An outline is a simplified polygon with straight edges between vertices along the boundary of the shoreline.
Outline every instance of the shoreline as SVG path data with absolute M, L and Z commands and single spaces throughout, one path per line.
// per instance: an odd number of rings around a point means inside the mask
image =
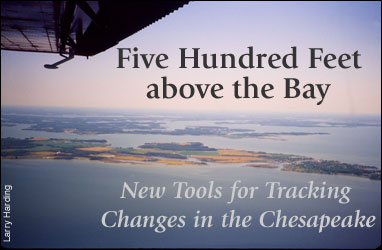
M 380 179 L 371 179 L 367 177 L 347 174 L 335 173 L 331 174 L 325 173 L 295 171 L 287 169 L 284 169 L 284 163 L 276 167 L 257 167 L 245 165 L 239 166 L 231 166 L 227 164 L 221 163 L 214 163 L 214 165 L 204 164 L 190 164 L 184 165 L 168 164 L 160 162 L 150 162 L 118 161 L 97 160 L 87 159 L 65 159 L 43 158 L 24 158 L 12 159 L 1 157 L 1 160 L 14 161 L 42 160 L 60 161 L 87 162 L 92 162 L 104 164 L 111 164 L 117 166 L 147 166 L 154 167 L 156 163 L 161 167 L 182 167 L 187 166 L 191 167 L 195 166 L 217 168 L 217 167 L 246 168 L 255 168 L 271 170 L 283 171 L 293 173 L 309 174 L 320 175 L 346 177 L 355 178 L 364 180 L 368 180 L 374 182 L 380 182 Z M 216 164 L 223 165 L 221 166 L 213 166 Z

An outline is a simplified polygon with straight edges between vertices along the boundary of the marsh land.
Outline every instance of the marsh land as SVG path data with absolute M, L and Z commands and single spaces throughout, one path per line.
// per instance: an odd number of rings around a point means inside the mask
M 24 139 L 10 138 L 1 138 L 1 155 L 2 159 L 37 159 L 96 160 L 111 163 L 150 164 L 154 163 L 174 165 L 206 165 L 211 162 L 220 164 L 233 163 L 246 163 L 251 165 L 242 165 L 249 167 L 276 168 L 280 165 L 282 170 L 289 171 L 328 174 L 339 174 L 356 176 L 379 180 L 381 179 L 381 171 L 375 167 L 356 164 L 349 164 L 336 161 L 320 160 L 316 160 L 310 157 L 286 154 L 259 152 L 233 149 L 219 149 L 206 146 L 199 142 L 165 143 L 146 143 L 136 148 L 111 147 L 106 140 L 88 140 L 68 139 L 46 138 L 28 138 Z

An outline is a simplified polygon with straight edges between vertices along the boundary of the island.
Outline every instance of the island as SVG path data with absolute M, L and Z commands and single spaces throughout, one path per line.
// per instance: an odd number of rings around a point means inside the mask
M 343 175 L 363 177 L 375 180 L 381 180 L 381 170 L 374 166 L 366 166 L 358 164 L 354 164 L 342 163 L 337 161 L 317 160 L 309 157 L 287 154 L 260 152 L 232 149 L 219 149 L 206 146 L 199 142 L 167 143 L 146 143 L 136 148 L 111 147 L 106 140 L 90 140 L 68 139 L 46 138 L 29 138 L 21 139 L 8 137 L 1 139 L 1 159 L 40 159 L 93 160 L 111 163 L 148 164 L 189 165 L 207 165 L 210 163 L 218 164 L 237 163 L 245 167 L 272 168 L 280 168 L 284 171 L 288 171 L 312 173 L 338 175 Z
M 112 134 L 130 134 L 163 135 L 180 136 L 184 135 L 197 136 L 216 136 L 236 139 L 243 138 L 274 139 L 278 139 L 287 136 L 329 135 L 325 132 L 311 132 L 293 131 L 271 132 L 259 132 L 253 129 L 233 128 L 225 126 L 186 126 L 183 128 L 170 129 L 165 126 L 168 120 L 159 117 L 153 118 L 140 117 L 128 118 L 124 116 L 91 117 L 83 116 L 78 116 L 72 117 L 48 115 L 41 115 L 40 114 L 2 114 L 2 126 L 10 127 L 19 124 L 29 125 L 24 130 L 40 131 L 58 133 L 69 133 L 83 135 Z M 179 118 L 174 121 L 180 121 L 187 120 L 187 118 Z

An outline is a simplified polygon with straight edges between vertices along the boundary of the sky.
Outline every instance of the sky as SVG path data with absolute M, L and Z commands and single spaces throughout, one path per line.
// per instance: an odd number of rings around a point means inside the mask
M 360 114 L 381 114 L 381 2 L 360 2 L 193 2 L 126 39 L 104 52 L 88 59 L 78 56 L 54 70 L 44 69 L 43 64 L 53 63 L 61 59 L 58 55 L 52 54 L 1 51 L 1 105 L 76 107 L 177 110 L 256 111 Z M 297 47 L 297 69 L 273 69 L 269 67 L 249 69 L 191 69 L 180 69 L 180 48 L 186 48 L 190 54 L 193 48 L 200 48 L 200 53 L 214 54 L 231 53 L 238 57 L 247 52 L 249 46 L 253 46 L 254 54 L 263 53 L 284 55 L 290 53 L 292 45 Z M 197 96 L 189 99 L 184 99 L 178 96 L 172 99 L 148 99 L 146 95 L 150 84 L 157 83 L 162 91 L 161 81 L 163 76 L 167 76 L 169 82 L 179 87 L 183 84 L 222 84 L 224 88 L 221 92 L 224 97 L 220 99 L 215 99 L 209 96 L 203 99 Z M 309 68 L 309 48 L 323 48 L 323 55 L 330 53 L 339 56 L 344 53 L 352 54 L 357 50 L 361 55 L 359 59 L 360 69 L 325 68 L 321 62 L 316 69 Z M 149 54 L 166 53 L 169 57 L 166 69 L 159 69 L 154 65 L 148 68 L 133 69 L 131 62 L 124 61 L 126 68 L 118 68 L 118 48 L 133 48 L 138 47 L 138 52 Z M 306 84 L 331 84 L 322 105 L 316 103 L 321 99 L 285 98 L 285 78 L 296 78 L 300 80 L 301 87 Z M 232 84 L 237 81 L 243 83 L 243 76 L 248 76 L 251 82 L 261 87 L 268 82 L 274 86 L 272 99 L 261 98 L 235 99 Z

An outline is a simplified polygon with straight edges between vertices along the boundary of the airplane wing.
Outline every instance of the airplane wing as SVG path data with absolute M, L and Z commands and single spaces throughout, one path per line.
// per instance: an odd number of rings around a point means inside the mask
M 36 52 L 57 53 L 63 56 L 67 55 L 71 57 L 75 55 L 86 56 L 93 56 L 115 45 L 120 41 L 155 22 L 185 5 L 189 1 L 170 1 L 166 2 L 158 1 L 66 1 L 1 1 L 1 49 L 7 50 Z

